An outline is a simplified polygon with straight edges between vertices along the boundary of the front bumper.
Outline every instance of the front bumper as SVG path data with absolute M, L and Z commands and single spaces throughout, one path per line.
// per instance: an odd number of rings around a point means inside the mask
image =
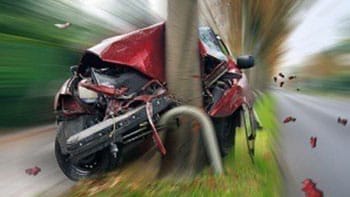
M 151 129 L 147 129 L 148 121 L 146 111 L 146 105 L 143 105 L 122 115 L 112 118 L 107 119 L 72 136 L 68 138 L 67 143 L 67 150 L 70 155 L 74 160 L 78 160 L 103 149 L 110 145 L 111 143 L 122 144 L 127 144 L 139 139 L 151 133 Z M 157 115 L 165 111 L 171 107 L 175 103 L 170 98 L 166 96 L 155 98 L 150 101 L 152 103 L 153 111 L 153 119 L 157 119 Z

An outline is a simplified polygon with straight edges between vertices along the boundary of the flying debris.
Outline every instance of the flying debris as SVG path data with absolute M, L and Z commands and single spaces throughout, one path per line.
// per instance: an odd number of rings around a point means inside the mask
M 315 148 L 317 144 L 317 137 L 311 136 L 310 138 L 310 142 L 311 148 Z
M 25 172 L 26 174 L 36 176 L 40 171 L 41 173 L 41 168 L 38 167 L 38 166 L 34 166 L 36 167 L 26 169 Z
M 291 116 L 289 116 L 283 120 L 283 123 L 295 122 L 296 120 L 297 119 Z
M 338 123 L 344 125 L 342 126 L 346 126 L 347 122 L 347 119 L 339 117 L 338 117 L 337 121 Z
M 278 75 L 283 78 L 286 76 L 282 73 L 279 73 Z
M 280 83 L 280 87 L 283 87 L 284 83 L 283 81 L 281 82 Z
M 305 197 L 323 197 L 323 192 L 319 189 L 316 187 L 316 183 L 315 183 L 310 179 L 306 179 L 302 182 L 303 186 L 302 190 L 305 194 Z
M 277 77 L 275 76 L 274 75 L 273 80 L 276 84 L 277 80 Z
M 288 79 L 291 80 L 295 79 L 296 77 L 294 74 L 293 76 L 289 76 Z
M 71 26 L 71 23 L 69 22 L 67 22 L 63 24 L 54 24 L 57 28 L 61 29 L 65 29 Z

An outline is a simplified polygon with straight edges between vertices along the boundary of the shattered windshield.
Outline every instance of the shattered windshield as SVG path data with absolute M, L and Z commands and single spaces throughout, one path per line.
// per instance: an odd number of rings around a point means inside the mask
M 211 28 L 209 27 L 200 27 L 199 30 L 199 36 L 201 41 L 203 41 L 208 48 L 208 54 L 220 60 L 227 61 L 227 57 L 226 56 L 222 51 L 220 47 L 219 41 L 217 39 L 215 34 Z

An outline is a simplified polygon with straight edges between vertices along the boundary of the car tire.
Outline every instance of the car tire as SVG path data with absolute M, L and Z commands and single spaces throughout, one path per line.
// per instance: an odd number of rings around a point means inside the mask
M 76 130 L 80 131 L 83 129 L 76 126 L 81 124 L 77 121 L 86 121 L 84 117 L 82 119 L 81 117 L 76 119 L 70 120 L 64 120 L 58 124 L 58 131 L 55 142 L 55 156 L 57 161 L 60 168 L 67 177 L 72 180 L 76 181 L 87 178 L 91 178 L 103 173 L 117 166 L 118 162 L 119 154 L 116 159 L 110 152 L 109 147 L 104 149 L 84 158 L 78 162 L 73 163 L 69 157 L 70 156 L 66 151 L 62 150 L 62 138 L 63 131 L 65 131 L 64 133 L 69 136 L 77 132 Z M 66 128 L 72 128 L 72 126 L 76 128 L 75 131 L 70 131 Z
M 227 117 L 213 118 L 212 118 L 214 126 L 216 133 L 218 143 L 221 155 L 223 157 L 227 156 L 229 153 L 233 148 L 235 144 L 235 137 L 237 124 L 239 116 L 236 115 L 240 113 L 235 113 L 232 115 Z

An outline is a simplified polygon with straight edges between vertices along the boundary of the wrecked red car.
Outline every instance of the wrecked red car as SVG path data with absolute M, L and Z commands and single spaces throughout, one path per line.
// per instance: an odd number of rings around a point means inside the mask
M 55 146 L 55 154 L 59 165 L 66 176 L 73 180 L 77 180 L 88 177 L 107 170 L 117 165 L 119 159 L 123 156 L 125 147 L 143 140 L 148 136 L 152 136 L 157 147 L 163 155 L 166 151 L 158 135 L 159 126 L 158 122 L 163 113 L 176 106 L 181 104 L 168 94 L 164 73 L 165 33 L 165 23 L 161 23 L 123 35 L 113 37 L 105 40 L 85 52 L 79 65 L 71 67 L 72 75 L 63 85 L 56 96 L 54 106 L 57 116 L 58 129 Z M 238 57 L 236 61 L 232 59 L 227 48 L 219 37 L 208 27 L 199 27 L 199 43 L 201 74 L 203 89 L 204 108 L 210 116 L 215 126 L 217 137 L 222 155 L 226 155 L 233 145 L 235 134 L 235 129 L 240 123 L 240 111 L 244 103 L 251 107 L 251 100 L 248 96 L 247 79 L 240 69 L 251 68 L 255 63 L 251 56 Z

